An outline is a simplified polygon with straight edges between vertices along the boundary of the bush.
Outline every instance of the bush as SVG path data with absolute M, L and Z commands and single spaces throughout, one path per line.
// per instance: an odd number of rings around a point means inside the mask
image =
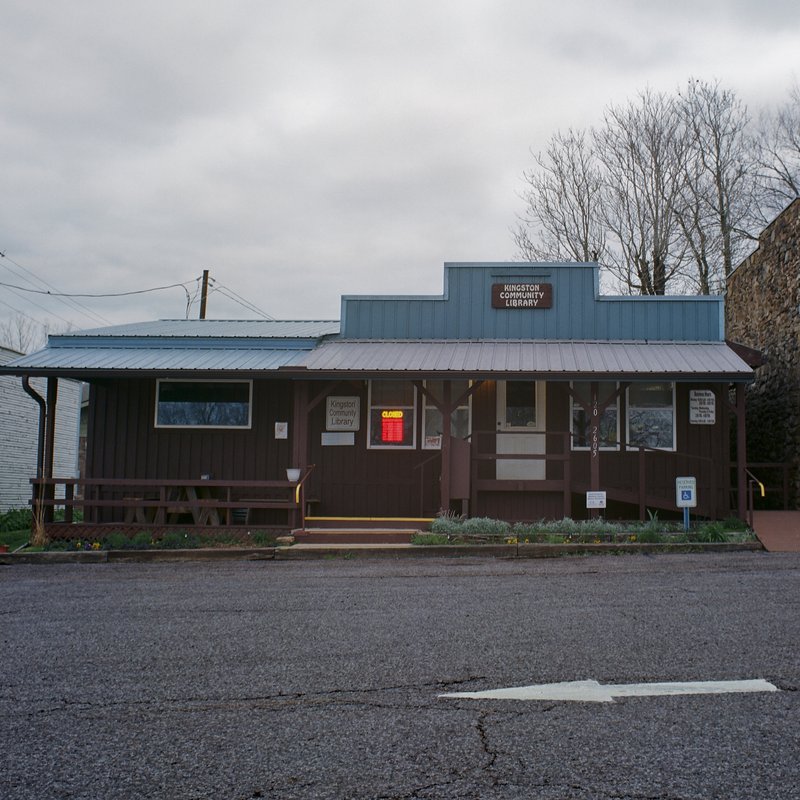
M 0 515 L 0 532 L 14 531 L 19 530 L 30 530 L 32 526 L 32 513 L 30 509 L 24 508 L 19 509 L 12 509 Z
M 465 520 L 461 526 L 461 533 L 468 535 L 481 535 L 504 536 L 510 535 L 511 525 L 507 522 L 490 518 L 475 517 Z

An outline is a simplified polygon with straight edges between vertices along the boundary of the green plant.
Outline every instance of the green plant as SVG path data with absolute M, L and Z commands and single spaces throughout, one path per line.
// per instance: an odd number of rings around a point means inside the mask
M 426 546 L 445 545 L 449 543 L 450 539 L 446 534 L 432 533 L 416 533 L 412 538 L 412 544 L 415 545 Z
M 107 535 L 103 544 L 104 549 L 109 550 L 120 550 L 128 548 L 131 540 L 129 538 L 126 534 L 117 531 Z
M 251 532 L 251 539 L 256 545 L 266 547 L 275 547 L 276 541 L 274 534 L 269 531 L 257 530 Z
M 30 509 L 20 508 L 22 509 L 11 509 L 8 511 L 0 514 L 0 532 L 16 531 L 25 530 L 30 531 L 32 524 L 32 514 Z
M 507 522 L 490 518 L 480 517 L 474 517 L 464 521 L 461 527 L 462 533 L 470 535 L 480 535 L 507 536 L 511 529 L 511 525 Z
M 156 545 L 161 549 L 192 549 L 199 547 L 199 541 L 195 536 L 183 531 L 168 531 Z

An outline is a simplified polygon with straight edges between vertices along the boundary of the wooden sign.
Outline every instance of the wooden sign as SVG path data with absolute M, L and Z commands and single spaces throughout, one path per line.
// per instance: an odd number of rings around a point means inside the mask
M 553 295 L 552 284 L 548 283 L 506 283 L 492 285 L 492 307 L 502 309 L 544 309 L 551 308 Z

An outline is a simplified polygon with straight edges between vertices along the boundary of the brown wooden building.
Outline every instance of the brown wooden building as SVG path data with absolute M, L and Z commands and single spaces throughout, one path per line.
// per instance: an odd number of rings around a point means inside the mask
M 358 519 L 427 519 L 442 509 L 512 520 L 587 516 L 587 492 L 605 492 L 607 518 L 644 518 L 647 511 L 676 512 L 675 477 L 697 478 L 698 513 L 712 518 L 745 513 L 744 387 L 754 372 L 724 337 L 721 297 L 607 297 L 599 294 L 596 264 L 467 263 L 445 265 L 444 292 L 439 296 L 343 296 L 341 321 L 161 321 L 49 337 L 48 348 L 14 362 L 6 372 L 49 377 L 46 421 L 57 403 L 57 378 L 78 378 L 90 383 L 86 480 L 71 484 L 50 473 L 47 445 L 53 426 L 46 422 L 40 483 L 47 508 L 54 490 L 80 499 L 88 520 L 98 524 L 302 525 L 305 518 L 332 525 Z M 731 430 L 739 461 L 731 461 Z

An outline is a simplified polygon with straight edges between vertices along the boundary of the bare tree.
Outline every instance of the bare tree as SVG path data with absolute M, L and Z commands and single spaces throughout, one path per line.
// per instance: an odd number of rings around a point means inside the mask
M 794 199 L 800 195 L 800 84 L 795 83 L 791 90 L 788 101 L 774 113 L 766 113 L 761 117 L 758 142 L 759 146 L 759 180 L 764 193 L 762 201 L 765 220 L 781 211 Z
M 640 94 L 637 100 L 623 107 L 608 107 L 603 126 L 594 133 L 595 149 L 605 175 L 604 199 L 602 205 L 602 219 L 613 240 L 607 267 L 629 292 L 664 295 L 670 281 L 679 274 L 684 260 L 684 249 L 675 209 L 682 194 L 686 173 L 687 141 L 677 103 L 666 95 L 649 91 Z
M 719 84 L 690 79 L 686 90 L 679 94 L 678 106 L 687 132 L 688 155 L 681 195 L 676 200 L 676 214 L 691 261 L 687 276 L 691 287 L 700 294 L 716 293 L 722 290 L 726 276 L 732 269 L 753 237 L 750 232 L 754 218 L 753 210 L 756 206 L 756 144 L 749 134 L 747 110 L 733 92 L 721 88 Z
M 527 206 L 525 214 L 514 232 L 514 237 L 520 253 L 527 260 L 572 260 L 582 262 L 602 260 L 606 254 L 606 233 L 600 222 L 599 207 L 602 200 L 603 178 L 594 155 L 591 140 L 584 131 L 570 130 L 565 134 L 557 133 L 551 138 L 546 152 L 535 157 L 538 168 L 524 174 L 528 187 L 523 195 Z M 533 230 L 537 238 L 530 237 Z
M 49 331 L 49 327 L 40 323 L 29 317 L 19 314 L 6 321 L 0 322 L 0 345 L 24 354 L 28 353 L 44 345 Z

